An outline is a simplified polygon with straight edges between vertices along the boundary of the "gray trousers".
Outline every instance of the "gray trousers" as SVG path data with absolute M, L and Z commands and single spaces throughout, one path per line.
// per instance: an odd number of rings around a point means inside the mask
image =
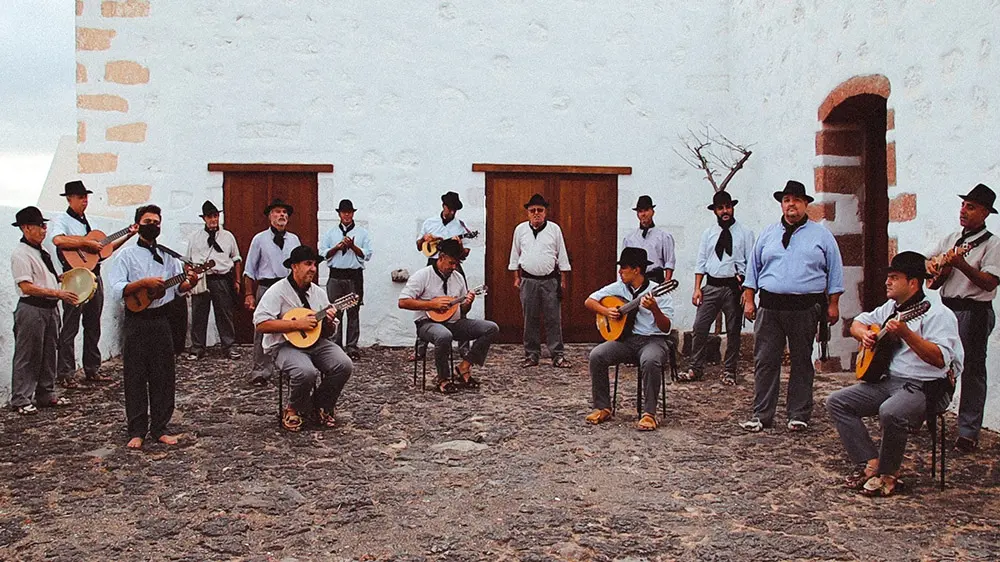
M 65 380 L 71 377 L 76 369 L 75 342 L 82 320 L 84 336 L 83 341 L 83 366 L 86 377 L 91 378 L 97 375 L 103 359 L 99 347 L 101 334 L 101 316 L 104 302 L 103 293 L 103 282 L 101 276 L 97 275 L 97 288 L 91 300 L 81 306 L 73 306 L 63 303 L 62 328 L 59 335 L 58 350 L 58 380 Z
M 332 412 L 343 389 L 352 373 L 353 363 L 343 350 L 327 338 L 320 338 L 315 344 L 305 349 L 300 349 L 288 343 L 283 343 L 274 353 L 274 364 L 279 371 L 288 374 L 290 391 L 289 405 L 299 413 L 321 408 L 328 412 Z
M 263 334 L 255 331 L 254 337 L 253 360 L 253 366 L 250 375 L 250 380 L 252 381 L 259 377 L 269 381 L 274 371 L 274 364 L 272 358 L 264 353 L 262 345 Z M 259 302 L 267 288 L 258 285 L 256 293 L 256 302 Z
M 730 287 L 720 287 L 705 285 L 702 289 L 703 303 L 698 307 L 693 327 L 692 352 L 692 360 L 691 369 L 699 376 L 703 373 L 705 358 L 705 345 L 710 328 L 720 310 L 723 312 L 726 324 L 727 342 L 724 366 L 725 372 L 734 373 L 738 372 L 739 353 L 743 314 L 742 308 L 739 304 L 739 295 L 734 293 Z
M 345 312 L 338 310 L 336 318 L 340 321 L 339 329 L 333 338 L 344 350 L 357 349 L 360 334 L 359 317 L 361 302 L 356 306 L 349 308 L 346 312 L 347 319 L 346 328 L 343 319 Z M 328 298 L 332 304 L 336 299 L 352 293 L 362 296 L 362 288 L 356 285 L 355 280 L 330 277 L 327 282 L 326 289 Z
M 958 320 L 960 337 L 965 352 L 964 367 L 960 377 L 961 387 L 958 423 L 960 436 L 977 440 L 982 424 L 987 392 L 987 371 L 986 362 L 988 338 L 995 326 L 995 314 L 992 308 L 974 311 L 968 310 L 953 311 Z
M 633 334 L 616 341 L 607 341 L 596 346 L 591 352 L 589 358 L 589 367 L 592 385 L 592 398 L 595 409 L 611 409 L 611 399 L 608 376 L 608 366 L 626 362 L 637 362 L 643 382 L 643 412 L 655 416 L 662 382 L 662 374 L 670 354 L 666 336 L 642 336 Z
M 233 320 L 234 296 L 232 284 L 228 279 L 206 279 L 208 292 L 191 296 L 191 353 L 200 354 L 206 349 L 207 328 L 210 309 L 214 307 L 215 315 L 215 322 L 223 350 L 228 350 L 235 342 L 235 336 Z
M 539 359 L 541 352 L 541 333 L 540 322 L 544 320 L 546 331 L 546 345 L 553 359 L 563 355 L 564 349 L 561 325 L 561 314 L 560 301 L 558 294 L 560 279 L 556 278 L 540 280 L 521 278 L 520 297 L 524 319 L 523 338 L 525 356 Z
M 14 312 L 14 350 L 12 366 L 12 381 L 10 405 L 17 408 L 31 404 L 33 397 L 37 403 L 46 403 L 55 398 L 56 364 L 56 346 L 59 332 L 60 316 L 58 307 L 44 308 L 18 302 Z
M 926 415 L 926 399 L 921 382 L 895 377 L 891 377 L 878 383 L 860 383 L 835 391 L 826 399 L 826 407 L 837 429 L 843 444 L 852 462 L 859 465 L 875 458 L 879 458 L 879 473 L 893 474 L 898 471 L 902 462 L 909 431 L 919 427 Z M 881 447 L 875 446 L 861 418 L 878 415 L 882 430 Z
M 499 330 L 498 325 L 491 321 L 466 318 L 462 318 L 454 322 L 446 323 L 438 323 L 430 321 L 421 322 L 417 327 L 417 336 L 420 341 L 433 343 L 435 347 L 435 364 L 438 380 L 451 380 L 449 369 L 449 356 L 453 340 L 466 341 L 475 340 L 465 357 L 469 362 L 480 366 L 484 365 L 489 349 Z
M 780 389 L 780 373 L 783 354 L 787 340 L 791 364 L 787 393 L 786 408 L 788 419 L 809 422 L 813 407 L 813 381 L 815 373 L 812 361 L 813 342 L 816 336 L 818 307 L 814 306 L 804 310 L 778 310 L 762 308 L 758 310 L 755 326 L 755 346 L 754 417 L 758 417 L 766 428 L 773 425 Z

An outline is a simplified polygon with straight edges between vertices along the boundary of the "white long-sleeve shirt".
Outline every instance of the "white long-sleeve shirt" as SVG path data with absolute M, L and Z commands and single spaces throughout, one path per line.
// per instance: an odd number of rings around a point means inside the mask
M 557 267 L 559 271 L 569 271 L 571 268 L 562 232 L 558 224 L 548 220 L 542 229 L 536 233 L 531 229 L 529 221 L 521 222 L 514 230 L 512 245 L 508 269 L 512 271 L 520 269 L 531 275 L 540 276 L 550 275 Z

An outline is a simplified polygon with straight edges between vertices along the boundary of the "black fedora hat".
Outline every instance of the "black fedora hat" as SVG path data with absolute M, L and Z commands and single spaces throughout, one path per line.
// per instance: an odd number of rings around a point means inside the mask
M 980 183 L 973 188 L 968 194 L 958 196 L 964 200 L 975 202 L 985 207 L 993 214 L 999 213 L 994 207 L 996 196 L 994 191 L 984 184 Z
M 654 205 L 650 196 L 648 195 L 643 195 L 639 197 L 635 206 L 632 210 L 636 211 L 649 209 L 653 209 L 657 205 Z
M 456 240 L 449 238 L 438 243 L 437 250 L 439 254 L 443 254 L 451 257 L 459 261 L 464 261 L 464 252 L 460 243 Z
M 706 209 L 713 210 L 720 205 L 730 205 L 734 207 L 738 204 L 738 200 L 734 200 L 728 192 L 724 191 L 717 191 L 713 196 L 713 200 L 712 204 L 708 205 Z
M 86 188 L 82 181 L 78 180 L 75 180 L 65 183 L 64 193 L 59 194 L 60 196 L 79 195 L 86 195 L 94 193 Z
M 221 210 L 216 207 L 211 201 L 207 200 L 202 204 L 202 214 L 198 216 L 202 217 L 220 214 Z
M 442 203 L 449 207 L 453 211 L 457 211 L 462 209 L 463 205 L 457 193 L 450 191 L 441 196 Z
M 311 247 L 306 245 L 301 245 L 293 249 L 288 259 L 284 260 L 283 265 L 286 269 L 290 268 L 292 264 L 298 263 L 309 260 L 315 261 L 318 263 L 323 260 L 323 257 L 319 255 L 317 251 Z
M 338 208 L 335 210 L 338 212 L 353 212 L 357 210 L 353 205 L 352 201 L 348 199 L 342 199 L 339 203 Z
M 545 197 L 538 193 L 534 193 L 531 197 L 528 202 L 523 205 L 525 209 L 530 208 L 528 207 L 539 205 L 548 208 L 551 204 L 543 198 Z
M 289 216 L 293 215 L 294 209 L 290 204 L 286 203 L 280 198 L 276 198 L 264 209 L 264 214 L 267 215 L 275 208 L 280 207 L 285 208 Z
M 617 263 L 619 265 L 630 267 L 641 267 L 644 271 L 647 266 L 653 264 L 648 259 L 647 251 L 645 249 L 636 247 L 625 247 L 622 251 L 619 259 Z
M 25 225 L 42 225 L 49 220 L 44 218 L 40 210 L 34 206 L 29 206 L 18 211 L 15 216 L 15 221 L 11 226 L 19 227 Z
M 773 197 L 780 203 L 785 195 L 792 195 L 805 199 L 809 203 L 813 202 L 814 198 L 806 194 L 804 185 L 797 181 L 789 180 L 783 190 L 774 192 Z
M 909 278 L 924 279 L 928 277 L 926 269 L 926 264 L 927 258 L 922 254 L 912 251 L 905 251 L 899 253 L 893 257 L 890 264 L 886 269 L 886 273 L 895 272 L 903 273 Z

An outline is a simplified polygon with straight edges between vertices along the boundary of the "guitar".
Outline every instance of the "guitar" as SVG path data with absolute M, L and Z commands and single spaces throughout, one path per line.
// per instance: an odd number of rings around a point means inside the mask
M 605 296 L 599 302 L 605 307 L 617 309 L 621 315 L 617 320 L 601 314 L 596 314 L 596 323 L 601 336 L 607 341 L 616 341 L 623 333 L 629 314 L 639 308 L 642 298 L 647 294 L 657 297 L 671 292 L 678 288 L 679 284 L 677 280 L 671 279 L 655 286 L 652 290 L 628 302 L 617 296 Z
M 458 311 L 462 302 L 465 300 L 466 296 L 454 297 L 450 302 L 449 307 L 446 311 L 442 312 L 434 311 L 427 311 L 429 318 L 435 322 L 445 322 L 451 319 Z M 480 285 L 470 290 L 472 293 L 478 295 L 486 295 L 488 290 L 487 285 Z
M 423 242 L 421 247 L 421 251 L 425 256 L 430 257 L 436 254 L 438 243 L 445 239 L 443 238 L 436 237 L 432 240 Z M 459 235 L 458 238 L 465 239 L 472 239 L 478 237 L 480 233 L 478 231 L 472 231 Z M 465 256 L 469 254 L 469 249 L 464 249 Z
M 125 304 L 128 310 L 132 312 L 140 312 L 148 308 L 152 301 L 162 297 L 164 294 L 154 294 L 148 289 L 145 288 L 125 297 Z M 174 276 L 164 280 L 164 290 L 181 283 L 186 279 L 188 274 L 183 272 Z M 211 269 L 215 264 L 214 260 L 210 260 L 203 264 L 191 266 L 191 270 L 196 274 L 200 274 Z
M 877 382 L 886 376 L 890 362 L 896 349 L 893 340 L 885 337 L 887 333 L 878 324 L 871 324 L 868 329 L 876 334 L 876 343 L 871 349 L 865 347 L 863 343 L 859 345 L 855 369 L 856 379 L 868 382 Z M 925 314 L 931 307 L 930 302 L 924 301 L 907 310 L 899 312 L 892 318 L 901 322 L 910 322 Z
M 951 265 L 942 265 L 942 262 L 949 257 L 954 256 L 960 257 L 966 255 L 973 249 L 985 242 L 991 237 L 989 234 L 984 234 L 971 243 L 964 243 L 941 254 L 934 256 L 927 260 L 927 271 L 932 274 L 926 281 L 926 286 L 931 289 L 938 289 L 947 279 L 950 275 L 953 268 Z
M 102 247 L 99 253 L 94 253 L 88 250 L 82 248 L 59 250 L 60 256 L 64 262 L 72 268 L 77 268 L 82 267 L 92 271 L 99 262 L 104 260 L 111 256 L 114 250 L 113 242 L 129 234 L 130 226 L 108 235 L 99 230 L 92 230 L 83 237 L 89 240 L 95 240 L 99 242 Z
M 354 293 L 350 293 L 317 310 L 302 307 L 291 309 L 282 315 L 282 320 L 296 320 L 310 316 L 315 316 L 319 320 L 316 326 L 308 330 L 298 330 L 282 333 L 286 340 L 297 348 L 304 349 L 310 347 L 317 342 L 321 335 L 323 326 L 322 318 L 331 307 L 336 312 L 345 310 L 359 304 L 359 296 Z M 334 320 L 334 328 L 338 325 L 340 321 Z

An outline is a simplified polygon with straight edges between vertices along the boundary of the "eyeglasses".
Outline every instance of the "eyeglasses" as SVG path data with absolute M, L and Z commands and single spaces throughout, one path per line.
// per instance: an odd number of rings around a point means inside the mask
M 529 213 L 535 214 L 537 213 L 541 213 L 545 212 L 545 208 L 530 208 L 526 210 Z

